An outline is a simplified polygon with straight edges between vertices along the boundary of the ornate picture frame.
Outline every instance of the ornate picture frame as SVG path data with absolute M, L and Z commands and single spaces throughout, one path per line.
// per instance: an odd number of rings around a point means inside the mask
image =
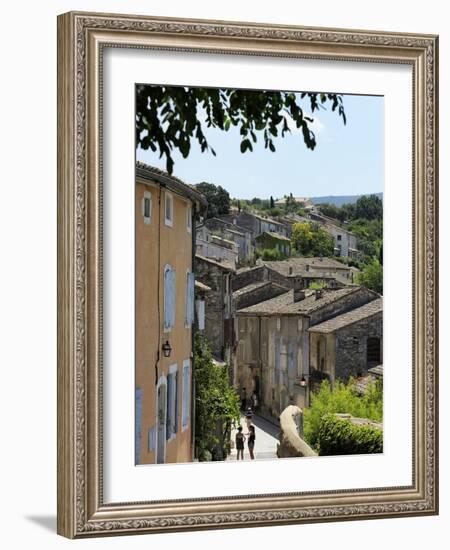
M 69 12 L 58 17 L 58 533 L 69 538 L 204 529 L 259 526 L 438 514 L 438 256 L 438 37 L 430 35 L 295 27 L 260 24 Z M 413 128 L 412 172 L 413 176 L 413 353 L 412 485 L 338 490 L 160 501 L 132 502 L 105 503 L 103 497 L 103 414 L 102 403 L 103 357 L 102 347 L 103 305 L 102 191 L 103 187 L 102 120 L 103 52 L 106 47 L 225 54 L 406 64 L 412 68 L 413 80 L 412 124 Z

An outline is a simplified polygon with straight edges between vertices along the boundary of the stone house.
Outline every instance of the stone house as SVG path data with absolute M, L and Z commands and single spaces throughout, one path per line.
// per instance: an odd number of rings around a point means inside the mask
M 286 237 L 290 237 L 291 229 L 290 227 L 269 217 L 266 218 L 253 212 L 244 211 L 238 212 L 234 211 L 226 217 L 228 220 L 252 232 L 255 237 L 266 231 L 280 234 Z
M 243 287 L 233 292 L 233 299 L 235 310 L 239 310 L 275 297 L 288 291 L 290 289 L 269 280 L 263 280 L 263 281 L 250 284 Z
M 238 265 L 247 265 L 252 263 L 254 259 L 254 253 L 253 236 L 252 232 L 245 228 L 237 225 L 218 217 L 205 220 L 205 226 L 214 234 L 219 235 L 224 238 L 235 242 L 238 246 Z
M 161 170 L 138 162 L 136 166 L 135 198 L 135 464 L 190 462 L 193 458 L 192 393 L 192 381 L 193 375 L 192 354 L 194 311 L 194 282 L 193 253 L 195 245 L 195 219 L 206 204 L 204 197 L 193 188 L 177 178 Z
M 310 345 L 309 340 L 309 328 L 331 318 L 361 306 L 378 298 L 377 294 L 363 287 L 350 287 L 334 290 L 303 290 L 298 283 L 295 288 L 273 298 L 236 311 L 238 343 L 236 354 L 237 372 L 236 382 L 239 389 L 245 388 L 248 398 L 254 390 L 258 395 L 262 414 L 274 421 L 288 404 L 294 404 L 302 409 L 309 406 Z
M 383 361 L 383 337 L 382 333 L 383 321 L 383 307 L 382 298 L 378 298 L 366 304 L 313 326 L 309 328 L 310 370 L 311 378 L 319 380 L 327 376 L 332 385 L 336 379 L 347 383 L 350 377 L 359 377 L 366 376 L 371 368 L 379 366 Z
M 234 351 L 235 337 L 233 318 L 233 306 L 232 281 L 234 266 L 225 261 L 220 262 L 197 254 L 195 258 L 195 270 L 196 280 L 210 289 L 204 294 L 205 322 L 204 334 L 216 359 L 225 361 L 232 369 Z
M 286 278 L 295 277 L 305 277 L 311 280 L 316 279 L 323 279 L 324 283 L 328 279 L 335 279 L 339 284 L 346 285 L 354 284 L 354 276 L 356 270 L 332 258 L 324 257 L 292 257 L 285 260 L 279 261 L 263 261 L 261 262 L 271 270 L 275 271 Z
M 291 243 L 290 239 L 281 234 L 266 231 L 255 237 L 255 245 L 257 250 L 271 249 L 275 249 L 281 254 L 286 256 L 290 256 L 291 248 Z
M 296 268 L 291 265 L 287 264 L 287 260 L 279 262 L 265 262 L 258 260 L 258 264 L 251 268 L 241 268 L 237 270 L 233 278 L 233 291 L 236 291 L 246 286 L 269 281 L 285 288 L 293 288 L 297 285 L 304 289 L 308 289 L 312 283 L 318 284 L 324 288 L 329 289 L 341 288 L 348 285 L 336 279 L 336 276 L 324 274 L 321 271 Z M 347 280 L 345 276 L 338 279 Z M 353 273 L 351 268 L 348 272 Z
M 335 254 L 338 256 L 353 258 L 358 258 L 361 254 L 357 247 L 357 238 L 354 234 L 347 230 L 334 224 L 327 223 L 321 226 L 334 240 L 334 246 Z
M 239 244 L 220 235 L 213 234 L 207 226 L 200 226 L 196 232 L 196 253 L 201 256 L 213 259 L 217 261 L 222 261 L 224 260 L 235 267 L 238 261 L 239 255 Z
M 356 235 L 336 223 L 338 221 L 315 211 L 310 211 L 309 214 L 310 221 L 318 222 L 324 230 L 333 238 L 334 244 L 335 254 L 343 257 L 358 258 L 361 254 L 357 247 L 358 244 Z

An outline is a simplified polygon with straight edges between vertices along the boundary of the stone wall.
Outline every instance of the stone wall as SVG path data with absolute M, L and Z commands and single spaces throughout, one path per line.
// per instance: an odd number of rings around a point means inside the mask
M 266 268 L 263 266 L 258 266 L 256 267 L 242 270 L 235 274 L 233 278 L 232 287 L 233 291 L 238 290 L 246 286 L 257 282 L 261 282 L 267 280 L 266 273 L 265 274 Z
M 318 454 L 302 439 L 303 431 L 303 411 L 298 407 L 291 405 L 282 411 L 279 419 L 280 425 L 279 443 L 277 449 L 277 458 L 300 457 L 312 457 Z
M 312 326 L 319 323 L 363 305 L 379 297 L 377 294 L 363 287 L 359 287 L 356 291 L 345 296 L 339 300 L 331 303 L 317 311 L 312 313 L 310 317 L 310 325 Z
M 224 277 L 227 272 L 214 264 L 198 258 L 196 258 L 195 265 L 195 269 L 196 279 L 210 287 L 211 291 L 207 292 L 205 298 L 205 336 L 211 347 L 213 354 L 217 357 L 223 357 L 224 349 L 224 321 L 223 317 L 224 305 Z
M 380 363 L 383 363 L 382 350 L 382 335 L 383 331 L 382 316 L 382 312 L 376 315 L 352 324 L 337 331 L 335 335 L 336 340 L 335 363 L 335 378 L 346 382 L 352 376 L 367 375 L 367 370 L 370 366 L 367 361 L 367 342 L 368 338 L 378 338 L 380 341 L 381 354 L 380 355 Z

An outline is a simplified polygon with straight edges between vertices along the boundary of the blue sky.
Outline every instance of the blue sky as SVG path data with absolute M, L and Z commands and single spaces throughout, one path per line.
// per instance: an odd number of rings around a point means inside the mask
M 344 95 L 343 100 L 347 121 L 346 126 L 336 112 L 332 112 L 330 106 L 325 110 L 315 111 L 314 115 L 310 115 L 309 100 L 303 103 L 304 111 L 314 118 L 313 130 L 316 135 L 317 145 L 313 152 L 305 147 L 301 133 L 296 130 L 282 138 L 275 139 L 276 153 L 265 149 L 262 134 L 257 133 L 258 141 L 252 152 L 241 153 L 239 148 L 240 140 L 239 132 L 234 127 L 227 132 L 205 128 L 205 135 L 217 154 L 216 158 L 209 152 L 202 153 L 195 142 L 187 159 L 174 151 L 174 175 L 191 184 L 206 181 L 222 186 L 234 197 L 249 199 L 254 197 L 267 198 L 271 195 L 278 198 L 292 192 L 294 196 L 350 195 L 383 192 L 384 180 L 384 102 L 381 96 L 366 96 Z M 137 149 L 137 159 L 165 170 L 165 160 L 150 150 L 145 151 Z

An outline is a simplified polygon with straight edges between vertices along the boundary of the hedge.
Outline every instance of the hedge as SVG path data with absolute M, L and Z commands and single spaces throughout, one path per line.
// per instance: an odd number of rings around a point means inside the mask
M 383 431 L 370 425 L 355 425 L 349 420 L 339 418 L 331 414 L 325 414 L 321 420 L 318 433 L 318 447 L 319 455 L 323 456 L 338 455 L 362 454 L 383 453 Z

